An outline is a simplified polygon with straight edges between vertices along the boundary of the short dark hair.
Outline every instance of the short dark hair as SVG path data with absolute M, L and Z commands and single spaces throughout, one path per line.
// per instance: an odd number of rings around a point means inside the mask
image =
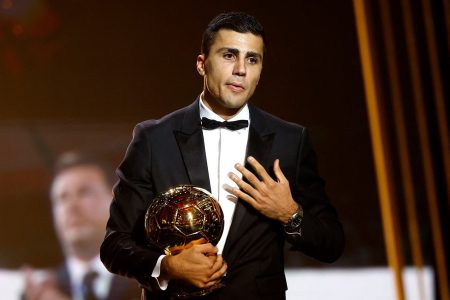
M 266 39 L 264 29 L 261 23 L 254 17 L 243 12 L 225 12 L 227 13 L 222 13 L 215 17 L 208 25 L 206 29 L 203 34 L 201 48 L 201 53 L 208 57 L 210 48 L 213 42 L 218 31 L 222 29 L 227 29 L 235 31 L 241 33 L 251 33 L 257 36 L 259 36 L 263 39 L 264 51 L 266 47 Z
M 115 179 L 113 168 L 105 162 L 98 159 L 91 155 L 84 153 L 74 151 L 70 151 L 61 154 L 56 160 L 54 164 L 53 171 L 53 178 L 55 178 L 61 173 L 69 169 L 78 167 L 83 166 L 91 166 L 98 167 L 102 174 L 107 184 L 113 186 Z

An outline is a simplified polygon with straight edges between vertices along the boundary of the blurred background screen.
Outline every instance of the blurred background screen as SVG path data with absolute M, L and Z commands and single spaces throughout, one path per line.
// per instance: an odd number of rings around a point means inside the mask
M 268 44 L 261 81 L 252 100 L 256 105 L 284 119 L 308 127 L 318 156 L 320 173 L 327 180 L 327 191 L 342 220 L 347 238 L 345 254 L 333 265 L 322 264 L 299 253 L 286 250 L 286 266 L 288 270 L 289 298 L 296 299 L 296 290 L 302 299 L 329 299 L 323 286 L 327 286 L 334 299 L 395 299 L 395 288 L 387 261 L 376 179 L 353 5 L 351 1 L 232 1 L 213 3 L 209 1 L 152 1 L 0 0 L 0 237 L 0 286 L 16 285 L 16 291 L 6 298 L 13 299 L 23 284 L 19 270 L 26 265 L 41 269 L 58 265 L 64 259 L 53 227 L 49 194 L 54 159 L 61 153 L 74 150 L 89 153 L 117 167 L 124 155 L 135 124 L 146 119 L 157 118 L 193 102 L 202 90 L 202 79 L 198 76 L 195 66 L 203 31 L 212 17 L 223 11 L 240 10 L 256 16 L 266 28 Z M 423 247 L 427 300 L 434 296 L 433 246 Z M 430 226 L 423 226 L 420 233 L 424 244 L 431 244 Z M 414 269 L 405 269 L 405 279 L 414 291 Z M 381 292 L 364 298 L 357 291 L 358 286 L 368 294 L 366 289 Z M 404 254 L 406 265 L 412 265 L 410 249 L 405 245 Z M 426 192 L 419 188 L 419 196 Z

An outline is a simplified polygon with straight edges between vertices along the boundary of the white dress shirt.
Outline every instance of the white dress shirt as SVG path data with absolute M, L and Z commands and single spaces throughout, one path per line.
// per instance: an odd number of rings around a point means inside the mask
M 83 279 L 86 273 L 92 271 L 97 272 L 97 276 L 94 280 L 93 285 L 93 291 L 98 299 L 106 299 L 108 295 L 110 289 L 111 283 L 113 276 L 104 266 L 101 261 L 99 256 L 98 256 L 89 262 L 82 261 L 75 258 L 68 258 L 66 262 L 71 282 L 71 288 L 73 300 L 83 300 Z
M 234 167 L 236 163 L 245 164 L 245 159 L 248 137 L 249 127 L 234 131 L 220 127 L 212 130 L 203 129 L 203 133 L 211 191 L 212 195 L 218 200 L 224 214 L 224 230 L 221 238 L 217 246 L 219 253 L 222 253 L 232 220 L 237 199 L 236 197 L 225 190 L 224 186 L 238 187 L 227 175 L 232 172 L 239 176 L 242 176 Z M 206 117 L 221 122 L 226 121 L 203 104 L 204 101 L 200 100 L 200 118 Z M 250 123 L 249 116 L 249 111 L 246 104 L 237 114 L 227 121 L 248 120 Z
M 229 231 L 237 201 L 236 197 L 225 190 L 224 186 L 238 187 L 227 175 L 232 172 L 239 176 L 243 176 L 233 168 L 236 163 L 245 164 L 245 159 L 248 137 L 249 127 L 233 131 L 228 129 L 220 127 L 212 130 L 202 129 L 203 133 L 209 178 L 210 182 L 211 192 L 215 199 L 217 199 L 224 213 L 224 230 L 220 240 L 216 246 L 221 254 L 223 250 Z M 204 117 L 221 122 L 225 120 L 210 109 L 203 103 L 203 93 L 199 100 L 200 110 L 200 119 Z M 245 104 L 237 114 L 227 121 L 248 120 L 250 126 L 250 120 L 248 106 Z M 158 278 L 160 274 L 160 270 L 161 262 L 165 255 L 161 255 L 158 260 L 152 272 L 152 277 Z M 157 280 L 159 285 L 162 290 L 166 289 L 168 285 L 168 281 Z

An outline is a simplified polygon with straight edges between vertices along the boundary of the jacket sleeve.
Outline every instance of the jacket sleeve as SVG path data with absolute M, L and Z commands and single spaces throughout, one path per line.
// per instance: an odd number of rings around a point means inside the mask
M 100 250 L 101 260 L 110 272 L 137 279 L 141 285 L 149 289 L 154 289 L 157 285 L 156 280 L 150 276 L 158 258 L 162 254 L 160 250 L 150 248 L 147 243 L 144 225 L 145 212 L 151 200 L 154 196 L 152 189 L 151 166 L 151 149 L 150 142 L 142 125 L 138 124 L 134 130 L 132 140 L 127 150 L 125 157 L 116 172 L 119 179 L 113 189 L 113 200 L 110 207 L 110 217 L 107 224 L 106 235 Z
M 331 204 L 325 191 L 325 181 L 318 175 L 317 160 L 316 155 L 310 142 L 308 131 L 304 128 L 302 134 L 302 139 L 299 149 L 295 180 L 293 187 L 293 193 L 294 199 L 301 205 L 304 214 L 300 228 L 301 235 L 290 235 L 286 234 L 286 239 L 292 244 L 292 249 L 301 251 L 307 255 L 324 262 L 333 262 L 341 256 L 344 247 L 345 241 L 343 229 L 335 209 Z

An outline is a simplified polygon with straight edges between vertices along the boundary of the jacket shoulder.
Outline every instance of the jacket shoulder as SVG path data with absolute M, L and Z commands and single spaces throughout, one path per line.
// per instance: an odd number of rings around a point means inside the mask
M 158 119 L 152 119 L 146 120 L 141 122 L 136 125 L 135 130 L 138 130 L 147 134 L 164 133 L 168 131 L 172 132 L 174 130 L 181 128 L 184 120 L 187 113 L 191 113 L 194 103 L 186 107 L 181 108 L 170 113 Z
M 185 113 L 186 109 L 186 107 L 179 109 L 168 114 L 158 119 L 152 119 L 144 120 L 136 125 L 145 129 L 150 129 L 154 127 L 163 127 L 168 125 L 172 125 L 182 121 L 184 113 Z
M 256 114 L 263 118 L 265 123 L 268 128 L 271 128 L 275 130 L 279 130 L 288 133 L 303 133 L 306 129 L 306 127 L 297 123 L 287 121 L 264 110 L 253 105 L 251 105 L 251 110 L 253 110 L 255 114 Z

